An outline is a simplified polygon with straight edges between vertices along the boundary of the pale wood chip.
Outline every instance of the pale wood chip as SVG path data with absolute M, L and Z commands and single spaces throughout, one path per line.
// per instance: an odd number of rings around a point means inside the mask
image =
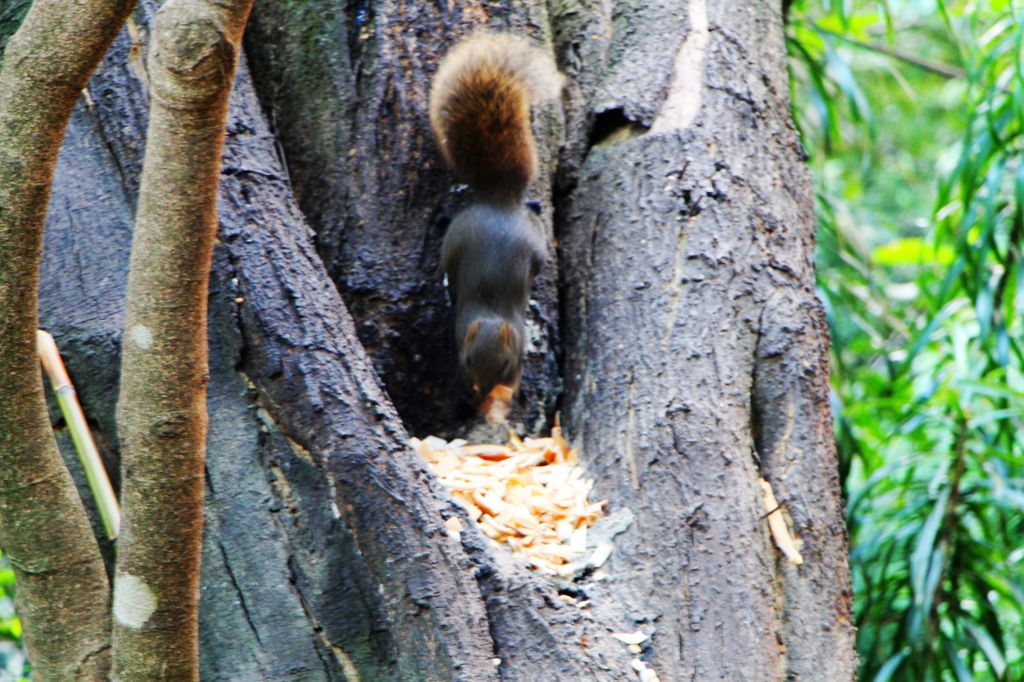
M 461 537 L 461 532 L 463 529 L 463 525 L 458 517 L 452 516 L 445 520 L 444 524 L 448 535 L 455 541 L 459 541 Z
M 493 540 L 500 540 L 503 534 L 489 522 L 487 516 L 483 515 L 478 521 L 478 524 L 482 532 Z
M 565 519 L 557 521 L 556 530 L 559 540 L 563 542 L 567 541 L 570 537 L 574 529 L 573 523 Z
M 472 456 L 491 461 L 502 460 L 512 456 L 513 450 L 507 446 L 485 444 L 483 445 L 467 445 L 459 448 L 462 454 L 466 456 Z
M 613 546 L 611 543 L 602 543 L 595 548 L 588 561 L 588 563 L 591 567 L 600 568 L 607 560 L 612 552 Z
M 640 645 L 648 639 L 648 636 L 639 630 L 634 632 L 622 632 L 610 633 L 610 636 L 627 645 L 632 644 Z
M 452 452 L 446 451 L 436 460 L 430 460 L 431 467 L 436 475 L 443 478 L 458 468 L 462 463 L 462 459 Z
M 572 552 L 577 555 L 583 554 L 586 550 L 587 530 L 587 526 L 583 524 L 574 529 L 569 538 L 568 545 Z
M 767 519 L 770 531 L 779 549 L 791 564 L 798 565 L 802 564 L 803 560 L 796 543 L 791 535 L 771 486 L 767 480 L 760 478 L 759 482 L 762 488 L 765 508 L 768 513 Z
M 422 443 L 428 447 L 432 449 L 442 449 L 448 447 L 448 443 L 443 439 L 439 438 L 435 436 L 428 436 L 427 438 L 423 439 Z
M 483 512 L 468 498 L 462 495 L 457 494 L 453 494 L 453 499 L 464 507 L 474 521 L 478 521 Z

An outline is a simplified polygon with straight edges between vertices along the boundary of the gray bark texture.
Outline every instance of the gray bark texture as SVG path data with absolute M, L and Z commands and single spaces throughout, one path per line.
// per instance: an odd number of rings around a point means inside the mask
M 609 633 L 641 630 L 651 636 L 640 656 L 663 680 L 845 680 L 855 674 L 845 534 L 827 396 L 827 336 L 814 291 L 812 194 L 789 112 L 780 6 L 746 1 L 671 3 L 345 3 L 327 0 L 256 1 L 231 102 L 209 297 L 210 376 L 200 630 L 201 678 L 212 680 L 636 680 L 629 651 Z M 451 325 L 437 257 L 446 221 L 461 201 L 428 134 L 426 106 L 430 76 L 446 47 L 481 25 L 530 35 L 553 50 L 570 83 L 560 104 L 534 114 L 543 171 L 533 190 L 559 248 L 534 292 L 527 392 L 514 418 L 539 430 L 556 408 L 610 512 L 629 510 L 635 521 L 618 538 L 605 577 L 556 586 L 524 570 L 468 525 L 458 542 L 444 533 L 444 519 L 461 514 L 407 445 L 407 435 L 466 433 L 474 419 L 457 383 Z M 138 192 L 148 95 L 144 60 L 154 2 L 143 2 L 76 108 L 57 169 L 43 262 L 41 320 L 56 337 L 110 463 L 117 461 L 114 413 L 131 226 Z M 757 480 L 770 479 L 805 558 L 802 566 L 787 565 L 771 542 Z M 584 609 L 561 598 L 558 591 L 591 599 Z
M 851 679 L 855 673 L 846 546 L 827 391 L 827 329 L 814 289 L 813 251 L 815 221 L 808 174 L 790 119 L 783 28 L 778 8 L 763 3 L 694 1 L 687 16 L 648 9 L 612 15 L 612 41 L 600 76 L 578 77 L 570 98 L 599 103 L 594 127 L 603 136 L 564 182 L 572 188 L 560 211 L 560 248 L 566 317 L 566 419 L 597 481 L 597 494 L 635 511 L 636 527 L 619 542 L 609 570 L 633 578 L 619 588 L 622 602 L 647 606 L 641 615 L 657 629 L 650 657 L 667 679 Z M 783 561 L 767 535 L 759 476 L 770 481 L 802 546 L 805 563 L 798 568 Z M 579 24 L 579 34 L 563 36 L 577 46 L 593 28 Z M 676 72 L 658 68 L 676 57 Z M 697 62 L 697 74 L 678 71 Z M 653 42 L 653 34 L 678 37 Z

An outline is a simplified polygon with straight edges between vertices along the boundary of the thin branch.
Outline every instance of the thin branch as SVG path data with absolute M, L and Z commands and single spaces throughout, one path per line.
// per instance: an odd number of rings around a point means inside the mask
M 35 349 L 38 312 L 39 267 L 48 199 L 60 144 L 76 100 L 134 3 L 130 0 L 36 0 L 6 47 L 0 79 L 0 297 L 0 409 L 0 542 L 15 568 L 18 591 L 18 610 L 23 619 L 34 676 L 42 680 L 105 679 L 111 659 L 105 653 L 109 642 L 109 586 L 99 548 L 70 475 L 58 451 L 47 412 Z
M 115 576 L 113 644 L 114 678 L 122 680 L 198 680 L 198 619 L 206 417 L 208 279 L 218 220 L 216 207 L 229 98 L 237 63 L 242 34 L 253 0 L 168 0 L 155 15 L 148 61 L 151 107 L 129 272 L 117 424 L 122 443 L 123 525 Z
M 866 43 L 822 28 L 816 25 L 815 30 L 846 43 L 852 46 L 886 55 L 921 69 L 945 78 L 966 78 L 966 72 L 961 68 L 943 63 L 919 57 L 910 53 L 878 43 Z

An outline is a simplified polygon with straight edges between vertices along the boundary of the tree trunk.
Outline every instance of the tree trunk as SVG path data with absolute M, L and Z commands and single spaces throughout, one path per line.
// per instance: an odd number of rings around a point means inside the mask
M 646 626 L 654 630 L 651 660 L 667 679 L 822 679 L 851 679 L 855 673 L 845 535 L 828 400 L 826 326 L 814 289 L 812 193 L 802 151 L 790 121 L 780 8 L 761 3 L 692 0 L 684 18 L 658 7 L 613 17 L 613 35 L 636 36 L 617 45 L 603 74 L 576 78 L 571 99 L 600 103 L 593 127 L 601 135 L 576 171 L 563 179 L 573 189 L 564 205 L 560 239 L 566 306 L 566 419 L 598 481 L 597 494 L 635 511 L 635 528 L 617 546 L 609 571 L 630 578 L 618 587 L 618 598 L 638 607 Z M 769 479 L 803 547 L 804 565 L 792 566 L 771 546 L 758 478 Z M 580 40 L 589 27 L 582 24 L 565 41 Z M 667 42 L 648 39 L 655 34 L 680 36 Z
M 206 389 L 208 374 L 206 322 L 209 271 L 218 222 L 216 206 L 229 97 L 239 55 L 242 34 L 253 0 L 214 3 L 203 0 L 171 0 L 162 6 L 153 22 L 153 39 L 147 64 L 151 104 L 126 298 L 125 329 L 117 419 L 121 440 L 124 528 L 119 542 L 113 604 L 113 677 L 120 680 L 199 680 L 198 641 L 199 574 L 203 512 L 204 451 L 207 432 Z
M 640 630 L 651 636 L 641 657 L 665 679 L 851 679 L 855 668 L 843 529 L 825 383 L 826 340 L 813 288 L 813 215 L 805 168 L 789 120 L 780 7 L 756 3 L 608 5 L 521 3 L 445 6 L 383 1 L 366 7 L 325 0 L 256 4 L 246 45 L 255 74 L 242 64 L 233 94 L 222 172 L 220 227 L 210 288 L 210 385 L 200 638 L 202 679 L 633 680 L 632 654 L 608 633 Z M 427 137 L 426 99 L 430 74 L 445 47 L 479 23 L 528 33 L 552 46 L 571 83 L 559 112 L 544 110 L 535 120 L 545 173 L 534 189 L 558 238 L 559 262 L 548 262 L 532 311 L 540 346 L 525 382 L 533 388 L 518 418 L 537 425 L 559 395 L 564 420 L 611 511 L 629 509 L 635 521 L 617 540 L 606 578 L 555 586 L 517 566 L 469 525 L 457 543 L 444 532 L 443 519 L 459 514 L 406 443 L 406 425 L 417 433 L 466 431 L 471 421 L 456 387 L 450 323 L 436 258 L 445 220 L 456 203 L 438 153 Z M 66 351 L 69 369 L 112 457 L 112 398 L 127 259 L 123 244 L 138 189 L 146 90 L 136 44 L 122 34 L 76 112 L 59 166 L 47 238 L 43 317 Z M 770 542 L 757 477 L 769 478 L 805 554 L 803 566 L 787 565 Z M 144 3 L 131 33 L 145 43 L 151 3 Z M 585 609 L 559 598 L 559 590 L 591 599 Z M 105 201 L 82 195 L 88 176 Z M 560 355 L 567 390 L 562 395 L 554 362 Z M 57 281 L 57 262 L 75 274 Z
M 98 546 L 91 535 L 88 520 L 51 431 L 35 349 L 40 260 L 46 212 L 61 137 L 79 93 L 119 29 L 132 2 L 99 0 L 69 4 L 58 1 L 38 0 L 8 44 L 0 77 L 0 306 L 5 311 L 0 321 L 0 492 L 0 543 L 16 574 L 18 610 L 26 620 L 25 635 L 36 673 L 42 679 L 103 679 L 109 669 L 109 585 Z

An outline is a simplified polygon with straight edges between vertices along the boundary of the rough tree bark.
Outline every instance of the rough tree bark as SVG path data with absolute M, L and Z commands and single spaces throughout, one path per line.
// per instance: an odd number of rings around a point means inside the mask
M 26 622 L 25 637 L 39 679 L 103 679 L 109 667 L 109 586 L 104 566 L 81 502 L 61 458 L 50 426 L 35 348 L 40 259 L 47 205 L 61 138 L 80 92 L 123 22 L 133 2 L 97 0 L 77 3 L 37 0 L 8 44 L 0 77 L 0 308 L 0 451 L 0 544 L 14 569 L 18 585 L 17 605 Z
M 851 679 L 854 667 L 843 528 L 825 392 L 825 338 L 813 292 L 813 222 L 806 173 L 788 115 L 780 7 L 772 3 L 630 3 L 345 3 L 335 0 L 256 3 L 247 48 L 267 117 L 265 121 L 244 63 L 232 97 L 210 297 L 211 384 L 200 636 L 202 679 L 631 680 L 630 653 L 608 633 L 640 629 L 652 636 L 643 655 L 663 679 Z M 562 416 L 612 509 L 631 509 L 635 523 L 618 538 L 606 581 L 588 579 L 560 589 L 592 598 L 588 609 L 563 603 L 554 587 L 517 567 L 470 528 L 454 542 L 441 523 L 457 511 L 407 447 L 401 414 L 416 431 L 464 429 L 444 369 L 450 340 L 436 251 L 451 204 L 439 156 L 427 139 L 426 98 L 430 73 L 445 47 L 475 25 L 522 31 L 550 44 L 572 83 L 561 112 L 543 111 L 536 126 L 548 171 L 536 188 L 559 240 L 559 263 L 548 264 L 550 298 L 540 289 L 535 313 L 552 351 L 564 332 Z M 68 366 L 106 444 L 115 443 L 110 416 L 126 262 L 122 246 L 137 189 L 146 88 L 137 45 L 122 35 L 74 116 L 55 187 L 43 275 L 56 285 L 56 265 L 95 275 L 90 285 L 64 280 L 43 298 L 43 316 L 68 354 Z M 783 565 L 768 536 L 757 487 L 758 474 L 770 478 L 803 545 L 804 566 Z M 559 395 L 558 383 L 537 357 L 539 395 Z M 105 202 L 83 199 L 88 174 L 101 179 Z M 114 252 L 100 253 L 78 235 L 84 223 Z M 144 44 L 151 5 L 144 2 L 133 36 Z M 381 369 L 397 412 L 379 386 L 371 360 Z
M 613 39 L 605 66 L 584 54 L 570 99 L 600 103 L 593 127 L 600 135 L 577 169 L 571 165 L 563 178 L 571 192 L 561 211 L 561 250 L 566 307 L 566 421 L 587 456 L 599 495 L 635 511 L 635 529 L 620 541 L 609 567 L 613 575 L 630 575 L 618 598 L 644 607 L 643 618 L 654 631 L 651 659 L 667 679 L 851 679 L 855 673 L 846 544 L 827 389 L 827 331 L 816 295 L 813 262 L 815 220 L 808 174 L 790 118 L 780 8 L 767 3 L 691 0 L 684 16 L 663 2 L 609 16 Z M 803 566 L 785 563 L 768 538 L 758 477 L 769 479 L 803 547 Z M 563 49 L 585 45 L 593 27 L 572 16 L 573 31 L 562 34 Z M 679 37 L 665 41 L 650 41 L 653 34 Z
M 198 639 L 199 573 L 202 534 L 204 455 L 207 431 L 206 386 L 208 375 L 206 326 L 209 271 L 218 222 L 216 206 L 229 97 L 238 61 L 242 34 L 253 0 L 216 3 L 203 0 L 168 0 L 155 15 L 147 68 L 151 106 L 133 239 L 125 308 L 125 326 L 117 420 L 121 442 L 123 527 L 118 549 L 113 602 L 113 678 L 120 680 L 199 680 Z
M 450 370 L 457 363 L 452 316 L 444 288 L 439 256 L 446 225 L 458 208 L 459 196 L 424 123 L 430 75 L 440 57 L 464 31 L 487 20 L 481 3 L 378 2 L 362 4 L 317 0 L 309 2 L 258 2 L 246 41 L 255 81 L 287 158 L 290 181 L 302 209 L 317 234 L 317 247 L 356 322 L 356 329 L 404 423 L 415 434 L 463 432 L 471 420 L 471 410 L 457 373 Z M 536 431 L 550 420 L 559 393 L 557 269 L 547 268 L 535 283 L 527 320 L 529 341 L 522 385 L 511 419 Z M 528 196 L 540 202 L 545 223 L 550 229 L 553 204 L 550 187 L 561 114 L 552 106 L 535 114 L 548 134 L 538 149 L 541 169 Z M 494 3 L 492 24 L 551 43 L 547 5 L 541 2 Z

